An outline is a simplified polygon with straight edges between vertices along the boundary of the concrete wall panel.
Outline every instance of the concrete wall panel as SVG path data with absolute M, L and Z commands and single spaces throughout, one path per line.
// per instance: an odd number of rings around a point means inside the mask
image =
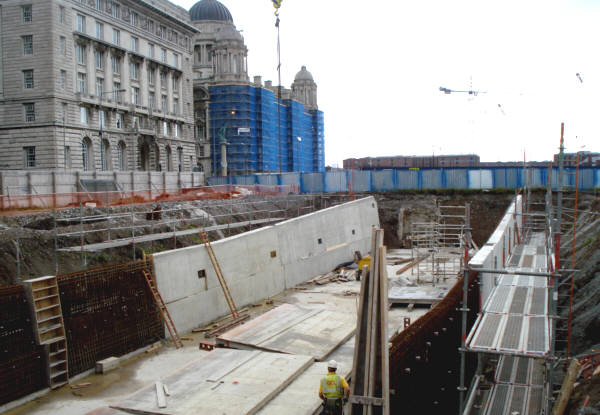
M 226 280 L 238 308 L 257 302 L 333 269 L 336 265 L 353 260 L 353 253 L 358 250 L 364 255 L 370 248 L 371 228 L 379 225 L 377 205 L 373 197 L 363 199 L 328 208 L 320 211 L 218 241 L 212 244 Z M 183 332 L 211 321 L 230 312 L 203 244 L 189 247 L 153 254 L 158 288 L 167 304 L 177 328 Z M 199 270 L 206 270 L 207 281 L 198 277 Z

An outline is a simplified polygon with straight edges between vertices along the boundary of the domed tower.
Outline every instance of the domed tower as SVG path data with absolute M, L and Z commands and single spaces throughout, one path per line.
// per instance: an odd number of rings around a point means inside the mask
M 192 24 L 201 31 L 194 37 L 194 79 L 209 82 L 247 82 L 249 78 L 247 72 L 247 50 L 242 35 L 235 27 L 231 13 L 223 4 L 216 0 L 199 0 L 189 11 Z
M 295 79 L 291 87 L 292 89 L 292 94 L 293 98 L 304 104 L 307 110 L 314 110 L 318 109 L 317 100 L 317 84 L 315 83 L 311 74 L 306 68 L 306 66 L 302 66 L 300 71 L 296 74 Z

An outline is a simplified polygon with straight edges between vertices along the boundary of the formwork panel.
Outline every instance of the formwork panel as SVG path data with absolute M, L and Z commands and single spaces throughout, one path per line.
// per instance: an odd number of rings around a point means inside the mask
M 531 415 L 536 415 L 542 413 L 544 393 L 543 388 L 539 387 L 533 387 L 529 389 L 527 406 L 527 410 L 526 414 Z
M 509 408 L 509 414 L 517 413 L 522 414 L 524 413 L 525 406 L 527 398 L 528 390 L 529 388 L 525 386 L 514 386 L 512 389 L 512 393 Z

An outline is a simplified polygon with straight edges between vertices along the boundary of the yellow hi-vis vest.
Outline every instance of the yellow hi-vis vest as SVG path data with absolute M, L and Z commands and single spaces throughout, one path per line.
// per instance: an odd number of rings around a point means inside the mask
M 321 379 L 322 392 L 325 398 L 343 398 L 343 390 L 340 376 L 336 374 L 329 374 Z

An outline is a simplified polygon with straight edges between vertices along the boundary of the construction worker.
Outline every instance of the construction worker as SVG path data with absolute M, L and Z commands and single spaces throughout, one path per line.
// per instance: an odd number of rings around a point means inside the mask
M 337 362 L 331 359 L 328 363 L 328 374 L 324 377 L 321 380 L 319 388 L 319 396 L 323 401 L 323 408 L 322 415 L 342 415 L 344 399 L 349 397 L 350 391 L 348 384 L 344 378 L 336 373 L 337 369 Z

